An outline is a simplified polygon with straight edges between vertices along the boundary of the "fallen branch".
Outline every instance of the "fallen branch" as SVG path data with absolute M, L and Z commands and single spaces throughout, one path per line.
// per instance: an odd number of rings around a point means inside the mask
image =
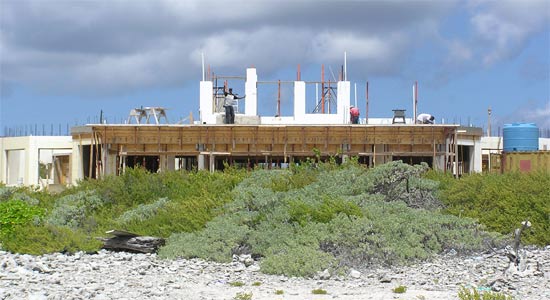
M 117 251 L 122 251 L 144 253 L 152 253 L 156 252 L 159 247 L 165 245 L 165 240 L 162 238 L 146 236 L 140 236 L 136 234 L 124 231 L 116 230 L 112 230 L 105 232 L 115 236 L 111 238 L 97 238 L 105 243 L 104 244 L 103 249 L 107 249 Z

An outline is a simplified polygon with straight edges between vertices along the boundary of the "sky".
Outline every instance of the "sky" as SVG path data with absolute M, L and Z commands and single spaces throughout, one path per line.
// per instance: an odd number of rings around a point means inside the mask
M 110 123 L 123 123 L 132 108 L 147 106 L 165 106 L 170 123 L 184 122 L 191 112 L 197 119 L 199 107 L 199 82 L 202 77 L 201 54 L 212 73 L 222 76 L 245 76 L 247 67 L 255 66 L 260 81 L 295 81 L 298 64 L 304 81 L 320 81 L 322 65 L 325 69 L 325 79 L 337 79 L 346 55 L 347 77 L 352 87 L 352 104 L 356 99 L 363 118 L 366 110 L 366 82 L 369 82 L 369 118 L 387 118 L 393 115 L 392 109 L 406 109 L 407 116 L 412 115 L 412 85 L 418 81 L 418 111 L 433 114 L 438 122 L 457 123 L 487 128 L 489 107 L 492 111 L 491 122 L 494 133 L 505 124 L 515 122 L 535 122 L 539 128 L 550 128 L 550 0 L 495 1 L 479 0 L 410 1 L 312 0 L 109 0 L 0 0 L 0 137 L 15 129 L 45 133 L 64 131 L 73 125 L 97 122 L 100 114 Z M 277 84 L 258 84 L 259 114 L 265 116 L 277 114 Z M 281 90 L 282 115 L 290 115 L 292 107 L 291 85 L 283 84 Z M 316 105 L 314 84 L 307 84 L 308 111 Z M 244 80 L 230 78 L 229 83 L 239 95 L 244 95 Z

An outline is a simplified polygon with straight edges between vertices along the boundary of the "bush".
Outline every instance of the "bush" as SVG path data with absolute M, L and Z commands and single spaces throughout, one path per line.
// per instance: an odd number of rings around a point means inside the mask
M 266 257 L 261 263 L 261 271 L 267 274 L 280 274 L 288 276 L 303 276 L 310 277 L 314 275 L 319 271 L 330 267 L 334 261 L 334 256 L 314 248 L 305 246 L 297 246 Z
M 458 180 L 450 180 L 445 175 L 431 173 L 430 177 L 439 180 L 443 183 L 439 195 L 447 206 L 447 211 L 458 216 L 465 216 L 479 220 L 488 230 L 508 234 L 512 233 L 514 229 L 519 227 L 522 221 L 529 220 L 533 227 L 522 234 L 522 239 L 525 243 L 543 246 L 550 244 L 550 194 L 550 173 L 518 173 L 496 174 L 478 174 L 466 175 Z
M 233 189 L 234 201 L 224 206 L 223 213 L 210 222 L 203 231 L 172 235 L 159 253 L 164 257 L 197 257 L 225 262 L 230 261 L 233 254 L 247 253 L 261 259 L 261 270 L 266 273 L 294 276 L 311 276 L 322 269 L 331 268 L 337 272 L 346 267 L 367 267 L 374 264 L 402 264 L 412 260 L 422 260 L 447 249 L 454 249 L 460 252 L 467 252 L 481 249 L 486 240 L 493 240 L 494 236 L 484 233 L 481 227 L 472 220 L 443 214 L 438 210 L 418 209 L 418 207 L 436 208 L 433 191 L 438 184 L 420 177 L 426 166 L 409 167 L 399 162 L 369 170 L 352 162 L 338 167 L 332 164 L 307 164 L 287 170 L 264 171 L 258 169 Z M 280 182 L 290 183 L 294 172 L 305 172 L 310 176 L 306 184 L 286 184 L 284 189 Z M 394 177 L 388 182 L 386 175 Z M 402 194 L 394 192 L 400 189 Z
M 91 236 L 101 236 L 108 229 L 123 229 L 143 235 L 167 237 L 176 232 L 190 232 L 204 228 L 205 224 L 221 212 L 220 208 L 232 199 L 231 191 L 248 173 L 228 168 L 225 172 L 182 172 L 150 173 L 140 169 L 136 170 L 130 169 L 121 176 L 109 176 L 100 180 L 85 180 L 75 187 L 70 188 L 57 195 L 53 195 L 43 192 L 37 192 L 27 188 L 10 188 L 0 187 L 0 204 L 17 198 L 29 203 L 38 203 L 37 207 L 44 211 L 43 221 L 36 224 L 38 229 L 47 231 L 46 227 L 51 228 L 68 227 L 76 232 L 85 233 Z M 11 249 L 30 249 L 43 247 L 42 243 L 36 239 L 26 239 L 26 235 L 21 232 L 26 228 L 19 226 L 14 228 L 14 233 L 21 233 L 17 239 L 11 239 Z M 83 242 L 82 249 L 89 249 L 84 239 L 63 239 L 71 244 L 47 249 L 79 249 L 78 242 Z
M 119 217 L 117 221 L 121 224 L 137 223 L 145 221 L 155 216 L 158 211 L 166 207 L 169 202 L 168 198 L 158 198 L 160 199 L 150 204 L 139 204 L 136 208 L 129 210 L 125 212 Z
M 38 207 L 32 206 L 21 200 L 8 200 L 10 201 L 0 202 L 0 239 L 9 234 L 13 232 L 17 226 L 28 224 L 34 220 L 38 221 L 40 217 L 44 215 L 44 210 Z
M 392 292 L 397 293 L 405 293 L 407 289 L 407 287 L 405 286 L 399 285 L 401 286 L 398 286 L 392 289 Z
M 159 250 L 159 257 L 164 258 L 175 258 L 179 257 L 188 258 L 200 258 L 222 262 L 231 262 L 233 253 L 232 250 L 237 248 L 243 242 L 248 231 L 247 225 L 239 225 L 230 218 L 217 218 L 208 224 L 204 230 L 198 233 L 185 233 L 173 234 L 167 241 L 167 245 Z
M 6 236 L 2 241 L 2 246 L 7 250 L 14 253 L 23 253 L 37 255 L 56 252 L 69 253 L 73 253 L 78 251 L 95 252 L 101 247 L 101 243 L 89 235 L 80 231 L 76 231 L 64 226 L 59 227 L 50 225 L 40 226 L 32 224 L 27 224 L 18 228 L 18 232 L 24 232 L 24 234 L 12 233 Z
M 461 300 L 512 300 L 513 298 L 514 297 L 508 295 L 496 292 L 489 292 L 491 291 L 481 293 L 476 290 L 478 289 L 472 288 L 472 290 L 470 290 L 462 286 L 458 293 L 458 298 Z
M 96 193 L 92 191 L 82 191 L 75 194 L 71 194 L 58 199 L 55 203 L 54 209 L 46 219 L 46 223 L 56 226 L 66 226 L 73 229 L 84 228 L 85 226 L 88 231 L 90 231 L 95 227 L 95 221 L 89 214 L 102 207 L 106 202 Z

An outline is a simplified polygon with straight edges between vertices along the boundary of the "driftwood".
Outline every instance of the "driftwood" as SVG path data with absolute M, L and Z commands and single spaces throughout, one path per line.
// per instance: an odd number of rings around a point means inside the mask
M 122 251 L 144 253 L 152 253 L 156 252 L 159 247 L 165 245 L 165 240 L 162 238 L 146 236 L 142 236 L 129 232 L 118 230 L 110 230 L 105 233 L 115 235 L 111 238 L 97 238 L 105 243 L 104 244 L 103 249 L 107 249 L 117 251 Z
M 506 254 L 509 260 L 509 270 L 513 268 L 518 270 L 522 269 L 519 263 L 523 263 L 521 256 L 520 258 L 520 253 L 521 235 L 523 231 L 531 227 L 531 223 L 527 220 L 520 223 L 523 225 L 519 228 L 515 229 L 514 234 L 514 239 L 512 247 L 513 249 L 509 250 Z

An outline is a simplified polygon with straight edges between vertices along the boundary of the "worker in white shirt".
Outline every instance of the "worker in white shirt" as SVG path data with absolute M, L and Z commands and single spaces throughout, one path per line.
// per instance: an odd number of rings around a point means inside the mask
M 224 103 L 225 113 L 225 123 L 228 124 L 234 124 L 235 116 L 235 111 L 234 107 L 237 103 L 236 100 L 245 98 L 245 96 L 241 97 L 238 97 L 234 94 L 233 93 L 232 88 L 228 88 L 230 89 L 224 93 L 225 99 Z
M 425 113 L 424 113 L 417 115 L 417 124 L 434 124 L 435 117 L 433 115 Z

